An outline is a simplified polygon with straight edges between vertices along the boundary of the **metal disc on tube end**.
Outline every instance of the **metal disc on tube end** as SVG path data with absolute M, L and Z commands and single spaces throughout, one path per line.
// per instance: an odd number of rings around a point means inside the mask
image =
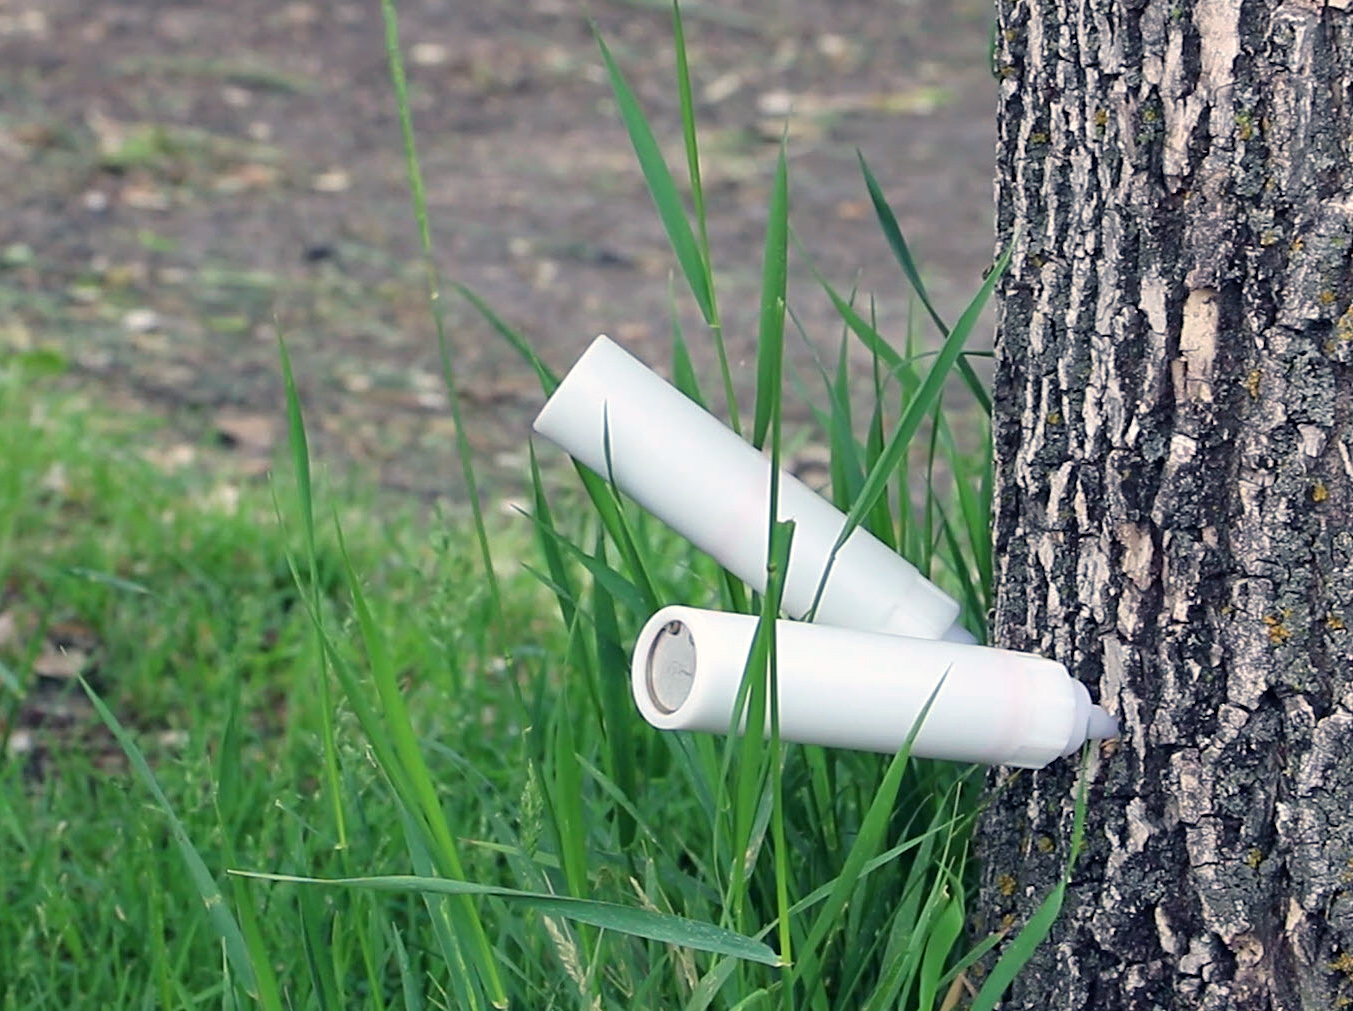
M 671 620 L 666 623 L 655 637 L 647 655 L 645 683 L 649 699 L 658 710 L 665 714 L 675 713 L 689 698 L 694 682 L 696 663 L 695 645 L 690 629 L 681 620 Z

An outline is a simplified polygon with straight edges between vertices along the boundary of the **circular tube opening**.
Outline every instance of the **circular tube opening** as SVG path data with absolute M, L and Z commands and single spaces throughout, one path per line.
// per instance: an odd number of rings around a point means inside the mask
M 648 653 L 646 665 L 646 686 L 650 700 L 659 711 L 668 715 L 676 712 L 687 701 L 692 689 L 695 675 L 696 657 L 695 645 L 689 628 L 678 619 L 665 624 L 655 637 Z

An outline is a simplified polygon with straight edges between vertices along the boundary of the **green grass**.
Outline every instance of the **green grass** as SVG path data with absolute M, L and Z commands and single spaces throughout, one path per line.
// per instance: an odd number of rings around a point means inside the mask
M 324 783 L 324 713 L 316 683 L 319 644 L 287 561 L 295 514 L 284 507 L 289 529 L 280 529 L 268 488 L 243 485 L 237 509 L 222 508 L 217 479 L 206 473 L 165 476 L 140 453 L 157 435 L 151 424 L 115 420 L 12 362 L 0 375 L 0 614 L 10 629 L 0 651 L 0 1008 L 221 1005 L 224 985 L 219 911 L 232 907 L 244 938 L 251 934 L 242 912 L 253 911 L 264 966 L 288 965 L 309 976 L 300 923 L 310 909 L 325 951 L 315 979 L 339 978 L 351 1001 L 368 983 L 364 960 L 391 974 L 392 929 L 401 928 L 415 966 L 423 962 L 421 919 L 404 900 L 368 895 L 310 900 L 291 887 L 230 880 L 227 867 L 340 876 L 351 871 L 354 851 L 364 873 L 407 870 L 398 841 L 398 812 L 343 706 L 333 713 L 342 792 L 337 804 Z M 488 795 L 520 798 L 521 780 L 504 762 L 522 731 L 516 709 L 502 706 L 505 673 L 482 631 L 489 600 L 453 526 L 434 530 L 408 513 L 371 518 L 363 499 L 344 498 L 343 521 L 350 557 L 366 576 L 407 701 L 428 741 L 452 742 L 429 755 L 430 775 L 440 782 L 463 781 L 465 767 L 483 770 L 459 791 L 461 831 L 490 838 Z M 73 639 L 88 657 L 84 674 L 144 753 L 182 829 L 144 792 L 74 681 L 39 677 L 33 668 L 42 655 Z M 555 630 L 544 617 L 540 586 L 512 563 L 529 548 L 520 530 L 491 533 L 510 594 L 506 615 L 542 656 Z M 311 601 L 340 627 L 348 620 L 345 563 L 331 525 L 319 525 Z M 201 885 L 182 863 L 188 839 L 228 900 L 205 917 Z M 470 866 L 491 872 L 500 858 L 483 846 L 471 849 Z M 299 986 L 287 970 L 277 986 L 292 999 Z M 247 977 L 235 958 L 225 963 L 243 991 Z M 295 498 L 282 477 L 279 498 Z M 369 933 L 352 917 L 380 925 Z
M 964 926 L 977 899 L 968 843 L 981 800 L 981 776 L 949 764 L 789 745 L 778 738 L 774 620 L 793 527 L 766 519 L 769 577 L 760 597 L 636 509 L 603 479 L 580 468 L 572 495 L 551 497 L 532 454 L 529 515 L 508 523 L 471 506 L 431 522 L 318 480 L 305 432 L 306 416 L 282 348 L 290 453 L 271 486 L 240 485 L 237 508 L 221 508 L 209 469 L 162 475 L 139 452 L 155 433 L 63 394 L 49 375 L 62 361 L 35 354 L 0 366 L 0 519 L 0 740 L 0 1007 L 813 1008 L 990 1008 L 1045 934 L 1066 889 L 1060 886 L 993 963 L 998 938 L 967 938 Z M 791 375 L 831 453 L 829 493 L 843 511 L 954 592 L 977 633 L 991 595 L 989 405 L 963 347 L 1004 263 L 950 327 L 932 301 L 876 179 L 860 162 L 884 242 L 931 324 L 888 328 L 856 293 L 787 290 L 792 174 L 782 148 L 769 193 L 754 401 L 737 404 L 724 350 L 696 127 L 680 15 L 674 21 L 686 179 L 675 178 L 618 63 L 601 47 L 620 112 L 704 333 L 686 335 L 673 302 L 673 371 L 680 388 L 703 403 L 690 345 L 708 339 L 718 360 L 723 412 L 777 462 L 784 451 L 785 330 L 796 298 L 828 298 L 842 317 L 839 354 L 815 376 Z M 739 696 L 750 724 L 768 729 L 739 738 L 657 733 L 640 722 L 628 697 L 628 653 L 640 624 L 669 601 L 744 611 L 762 618 Z M 440 311 L 444 287 L 466 297 L 551 391 L 557 380 L 521 335 L 472 292 L 437 275 L 392 0 L 383 0 L 392 80 L 466 488 L 476 487 Z M 39 675 L 61 643 L 84 651 L 83 682 Z M 850 342 L 873 355 L 873 386 L 862 399 L 845 363 Z M 1085 814 L 1082 800 L 1066 869 L 1069 876 Z M 956 430 L 982 433 L 967 450 Z

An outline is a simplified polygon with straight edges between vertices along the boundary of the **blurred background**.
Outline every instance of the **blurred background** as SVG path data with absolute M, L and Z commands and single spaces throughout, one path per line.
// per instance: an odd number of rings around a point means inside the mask
M 0 355 L 40 356 L 104 404 L 165 419 L 147 435 L 147 453 L 169 469 L 219 451 L 245 472 L 263 473 L 286 438 L 276 337 L 288 340 L 318 454 L 391 492 L 455 499 L 459 475 L 427 304 L 377 2 L 0 0 Z M 778 138 L 788 130 L 792 225 L 820 270 L 840 289 L 873 292 L 884 333 L 905 330 L 908 294 L 874 219 L 855 157 L 859 148 L 884 186 L 943 313 L 952 320 L 977 288 L 990 257 L 995 85 L 987 65 L 990 14 L 986 4 L 743 0 L 685 6 L 716 270 L 737 384 L 749 390 L 766 204 Z M 682 162 L 669 7 L 661 0 L 402 0 L 401 27 L 439 263 L 447 278 L 471 286 L 560 370 L 603 330 L 662 371 L 670 358 L 669 281 L 674 264 L 613 104 L 589 20 L 594 19 L 643 102 L 679 178 Z M 448 291 L 447 316 L 471 442 L 491 494 L 506 495 L 522 481 L 528 423 L 542 399 L 533 375 L 470 306 Z M 810 341 L 789 337 L 790 358 L 812 384 L 810 344 L 834 354 L 841 323 L 799 256 L 788 297 Z M 714 376 L 713 354 L 679 280 L 675 298 L 705 376 Z

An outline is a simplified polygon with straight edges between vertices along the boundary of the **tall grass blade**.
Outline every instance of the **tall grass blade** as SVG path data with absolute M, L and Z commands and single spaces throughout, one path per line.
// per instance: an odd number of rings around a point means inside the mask
M 412 796 L 413 790 L 398 761 L 396 751 L 389 736 L 368 699 L 363 685 L 359 680 L 351 661 L 337 648 L 312 600 L 302 595 L 302 603 L 322 649 L 341 687 L 383 774 L 395 790 L 398 798 Z M 287 555 L 287 563 L 296 586 L 303 585 L 293 556 Z
M 215 802 L 224 837 L 229 842 L 233 836 L 233 829 L 226 824 L 226 811 L 233 815 L 241 806 L 241 782 L 239 773 L 243 748 L 240 714 L 242 675 L 236 670 L 231 677 L 230 695 L 225 723 L 221 733 L 218 756 L 215 765 Z
M 944 907 L 935 920 L 926 940 L 924 956 L 921 961 L 918 989 L 918 1011 L 931 1011 L 944 977 L 945 967 L 953 947 L 963 932 L 964 912 L 961 898 L 956 894 L 945 902 Z
M 857 156 L 877 218 L 894 256 L 943 338 L 947 338 L 950 331 L 934 306 L 893 212 L 861 152 L 857 151 Z M 958 366 L 964 382 L 986 415 L 991 415 L 991 402 L 983 384 L 965 358 L 959 358 Z
M 556 592 L 564 627 L 572 627 L 577 596 L 557 542 L 565 539 L 555 526 L 552 513 L 544 489 L 540 470 L 533 443 L 528 443 L 528 457 L 532 486 L 532 505 L 530 517 L 536 525 L 540 550 L 545 559 L 550 581 Z
M 237 670 L 232 677 L 230 701 L 216 764 L 216 788 L 214 802 L 222 839 L 223 856 L 228 864 L 236 864 L 236 841 L 238 814 L 242 805 L 240 775 L 242 750 L 241 705 L 241 674 Z M 231 880 L 231 888 L 241 932 L 258 976 L 261 1003 L 265 1008 L 281 1005 L 281 992 L 260 926 L 257 905 L 244 882 Z
M 390 928 L 406 1011 L 422 1011 L 424 1006 L 423 995 L 419 978 L 415 973 L 405 945 L 398 927 L 391 923 Z
M 941 389 L 930 415 L 929 437 L 926 452 L 924 485 L 927 490 L 923 510 L 923 530 L 922 551 L 918 568 L 925 573 L 933 571 L 936 543 L 935 529 L 936 513 L 939 504 L 934 480 L 939 438 L 943 416 L 943 389 Z
M 766 671 L 770 737 L 768 759 L 770 774 L 771 826 L 781 961 L 784 965 L 782 1002 L 787 1011 L 793 1011 L 796 1001 L 788 971 L 793 962 L 788 869 L 789 852 L 786 839 L 783 776 L 783 750 L 781 737 L 776 622 L 780 614 L 795 526 L 792 521 L 780 523 L 778 505 L 782 455 L 783 336 L 786 304 L 788 190 L 785 141 L 782 136 L 769 209 L 763 268 L 763 285 L 758 350 L 758 388 L 756 404 L 759 432 L 769 428 L 771 444 L 767 555 L 767 583 L 759 625 L 770 629 Z
M 321 615 L 317 549 L 308 443 L 300 399 L 285 344 L 279 341 L 287 407 L 289 443 L 296 486 L 297 506 L 301 514 L 309 582 L 303 582 L 290 557 L 293 581 L 311 618 L 317 645 L 317 678 L 320 690 L 321 730 L 325 780 L 333 817 L 341 863 L 345 870 L 351 870 L 347 822 L 343 799 L 346 792 L 341 786 L 330 672 L 330 659 Z M 244 903 L 247 897 L 236 889 L 236 900 L 241 912 L 242 926 L 254 952 L 256 962 L 263 962 L 261 934 L 255 923 L 252 904 Z M 373 960 L 369 937 L 359 931 L 358 940 L 368 972 L 372 972 Z M 223 762 L 220 778 L 222 784 L 231 784 L 236 772 L 235 763 L 227 770 Z M 235 862 L 234 853 L 227 849 L 230 862 Z M 375 1004 L 384 1007 L 378 996 Z
M 705 1011 L 713 1002 L 720 990 L 727 982 L 739 964 L 736 960 L 726 958 L 716 963 L 698 982 L 687 1001 L 684 1011 Z
M 484 1006 L 484 997 L 478 976 L 467 963 L 462 942 L 462 933 L 458 927 L 459 917 L 456 908 L 460 897 L 424 892 L 421 897 L 432 924 L 433 933 L 442 956 L 455 1000 L 449 1006 L 468 1011 L 477 1011 Z M 417 824 L 415 812 L 402 802 L 399 808 L 400 820 L 415 876 L 433 878 L 437 873 L 425 842 L 425 830 Z
M 943 336 L 947 336 L 949 329 L 934 306 L 894 214 L 862 153 L 858 149 L 856 154 L 877 219 L 896 260 L 925 308 Z
M 417 224 L 424 263 L 429 304 L 436 334 L 438 349 L 462 474 L 494 615 L 500 637 L 505 636 L 501 588 L 494 568 L 473 465 L 472 451 L 464 422 L 442 307 L 440 272 L 437 267 L 430 229 L 426 197 L 418 156 L 406 79 L 401 51 L 395 0 L 381 0 L 388 68 L 396 99 L 412 205 Z M 507 641 L 499 643 L 504 653 L 508 652 Z
M 279 337 L 279 352 L 282 366 L 288 423 L 288 438 L 296 489 L 297 507 L 300 514 L 308 581 L 303 582 L 293 570 L 295 585 L 313 618 L 318 648 L 316 679 L 319 685 L 321 730 L 325 781 L 340 849 L 347 850 L 346 816 L 343 807 L 333 713 L 332 695 L 319 600 L 318 559 L 309 450 L 302 408 L 286 344 Z
M 633 147 L 649 192 L 684 276 L 706 322 L 713 326 L 717 319 L 713 297 L 700 247 L 692 231 L 679 193 L 653 133 L 633 92 L 603 39 L 598 34 L 597 39 L 618 108 Z
M 734 862 L 728 901 L 735 923 L 741 924 L 749 873 L 761 844 L 753 845 L 759 810 L 764 809 L 767 769 L 779 763 L 778 714 L 770 668 L 776 644 L 775 630 L 794 524 L 778 522 L 784 303 L 783 284 L 784 235 L 783 222 L 787 202 L 784 181 L 784 146 L 782 141 L 777 178 L 768 219 L 764 271 L 770 288 L 762 296 L 762 326 L 770 340 L 758 348 L 758 377 L 755 438 L 759 449 L 769 431 L 771 442 L 769 509 L 766 519 L 767 577 L 760 615 L 735 702 L 724 759 L 725 777 L 735 749 L 739 755 L 738 773 L 734 787 L 733 820 Z M 745 724 L 746 730 L 738 741 L 735 729 Z M 766 750 L 766 734 L 771 737 L 769 756 Z
M 768 218 L 761 319 L 763 341 L 758 350 L 758 380 L 754 439 L 759 449 L 768 433 L 771 438 L 771 471 L 767 525 L 767 582 L 759 620 L 740 686 L 729 734 L 741 724 L 745 704 L 746 730 L 738 744 L 739 761 L 734 793 L 733 849 L 734 861 L 729 900 L 734 924 L 742 925 L 751 870 L 760 847 L 759 815 L 763 811 L 774 818 L 783 843 L 781 796 L 775 788 L 781 754 L 775 665 L 777 625 L 794 524 L 778 522 L 778 506 L 781 439 L 784 302 L 787 192 L 783 141 Z M 777 861 L 777 894 L 783 882 L 784 857 L 782 848 Z M 780 939 L 785 946 L 789 938 L 787 920 Z M 725 752 L 725 764 L 733 754 L 731 745 Z M 772 807 L 766 810 L 767 788 Z M 788 960 L 787 947 L 781 954 Z
M 557 530 L 544 488 L 533 444 L 528 446 L 533 502 L 531 518 L 536 526 L 537 542 L 546 562 L 547 575 L 535 573 L 553 592 L 561 615 L 563 627 L 568 630 L 567 653 L 573 669 L 580 672 L 594 669 L 582 635 L 577 634 L 579 598 L 573 579 L 566 565 L 562 548 L 581 556 L 587 557 L 574 543 Z M 544 758 L 543 738 L 546 723 L 543 710 L 532 721 L 531 737 L 537 758 Z M 607 571 L 594 576 L 600 581 L 612 578 L 632 592 L 631 607 L 643 608 L 642 601 L 630 583 L 617 573 Z
M 640 549 L 640 542 L 635 536 L 622 506 L 623 497 L 615 478 L 609 412 L 603 405 L 603 451 L 605 467 L 606 488 L 614 507 L 614 524 L 608 527 L 608 531 L 624 556 L 653 610 L 657 609 L 660 598 L 645 558 L 646 553 Z
M 446 822 L 436 788 L 419 747 L 418 740 L 399 685 L 384 627 L 375 618 L 350 559 L 341 531 L 335 523 L 347 583 L 380 705 L 384 727 L 389 736 L 403 780 L 413 793 L 402 798 L 410 813 L 417 813 L 417 821 L 430 835 L 433 859 L 442 874 L 463 879 L 464 873 L 455 841 Z M 495 1006 L 506 1006 L 507 997 L 492 948 L 476 908 L 468 899 L 458 904 L 458 925 L 468 933 L 474 968 Z
M 968 614 L 980 620 L 986 613 L 986 600 L 981 593 L 978 585 L 973 582 L 968 564 L 951 522 L 943 510 L 937 507 L 941 529 L 949 554 L 949 566 L 959 580 L 962 601 Z
M 847 515 L 847 520 L 830 555 L 818 592 L 819 599 L 837 553 L 877 501 L 886 491 L 893 472 L 908 451 L 913 437 L 939 397 L 946 378 L 996 284 L 1008 263 L 1014 247 L 1012 243 L 1002 255 L 980 290 L 955 325 L 917 393 L 907 405 L 885 451 L 871 469 L 860 495 Z
M 302 890 L 297 894 L 297 906 L 301 923 L 300 936 L 302 950 L 311 984 L 311 994 L 322 1011 L 332 1011 L 344 1006 L 338 990 L 338 984 L 332 965 L 326 956 L 330 953 L 324 937 L 322 904 L 315 901 L 317 897 Z
M 887 444 L 884 415 L 887 400 L 878 356 L 872 362 L 874 405 L 866 435 L 865 448 L 866 475 L 874 469 L 885 452 Z M 871 533 L 886 545 L 896 550 L 899 544 L 890 507 L 889 496 L 886 486 L 870 510 L 864 515 L 862 522 Z M 898 526 L 906 529 L 914 525 L 911 519 L 912 505 L 910 491 L 908 459 L 905 453 L 898 462 L 895 472 L 902 491 L 897 495 Z M 864 483 L 863 478 L 856 498 L 863 493 Z M 927 571 L 923 565 L 920 571 Z
M 560 858 L 569 891 L 577 898 L 588 893 L 586 830 L 581 788 L 581 773 L 573 732 L 574 721 L 568 687 L 564 685 L 564 690 L 557 704 L 559 716 L 554 725 L 554 748 L 548 771 L 551 775 L 554 788 L 551 792 L 553 798 L 552 807 L 555 816 Z
M 618 490 L 614 484 L 581 464 L 575 462 L 575 470 L 593 507 L 605 530 L 619 550 L 629 572 L 631 580 L 641 595 L 648 613 L 657 611 L 660 599 L 653 578 L 637 545 L 622 509 Z M 606 454 L 609 461 L 609 447 Z
M 695 120 L 693 99 L 683 22 L 679 2 L 672 0 L 674 48 L 683 140 L 687 162 L 688 177 L 694 214 L 699 232 L 700 247 L 705 267 L 705 273 L 713 295 L 712 269 Z
M 780 951 L 781 959 L 787 967 L 792 964 L 792 923 L 789 913 L 789 854 L 785 826 L 785 806 L 779 697 L 777 638 L 772 634 L 768 659 L 768 704 L 770 712 L 770 786 L 772 802 L 771 827 L 775 873 L 776 906 L 778 911 Z M 779 614 L 786 571 L 793 537 L 794 523 L 776 523 L 772 528 L 768 554 L 770 563 L 763 621 L 769 621 L 773 630 Z M 774 469 L 778 469 L 779 447 L 778 409 L 774 430 Z M 793 986 L 786 986 L 784 993 L 785 1008 L 794 1008 Z
M 708 406 L 700 387 L 680 321 L 675 301 L 675 293 L 669 276 L 668 294 L 671 331 L 673 385 L 682 393 L 698 405 L 708 410 Z
M 1005 950 L 984 982 L 971 1006 L 971 1011 L 991 1011 L 1010 984 L 1027 963 L 1037 948 L 1047 936 L 1063 905 L 1067 884 L 1063 881 L 1058 884 L 1029 919 L 1016 937 Z
M 974 539 L 974 543 L 980 542 L 985 550 L 985 556 L 982 560 L 980 571 L 984 601 L 990 603 L 993 599 L 993 563 L 991 539 L 992 535 L 990 518 L 993 514 L 994 504 L 994 483 L 993 449 L 990 429 L 988 429 L 983 448 L 984 456 L 979 487 L 977 516 L 985 518 L 981 525 L 981 537 Z
M 583 565 L 595 581 L 603 586 L 613 600 L 620 603 L 628 613 L 637 618 L 644 618 L 656 611 L 655 598 L 648 595 L 603 559 L 587 553 L 567 536 L 550 525 L 537 521 L 537 528 L 542 538 L 550 543 L 556 551 L 560 548 L 567 555 Z M 571 581 L 565 574 L 563 583 L 558 582 L 556 572 L 551 567 L 549 584 L 559 595 L 571 586 Z M 568 598 L 576 605 L 578 598 L 570 593 Z M 566 626 L 572 623 L 572 616 L 566 622 Z
M 1074 811 L 1072 837 L 1062 878 L 1001 955 L 972 1003 L 971 1011 L 992 1011 L 1006 989 L 1032 957 L 1039 945 L 1045 940 L 1061 910 L 1074 866 L 1082 847 L 1087 804 L 1090 749 L 1096 742 L 1089 742 L 1082 751 L 1081 780 Z
M 767 621 L 763 616 L 756 629 L 736 699 L 724 751 L 722 782 L 726 782 L 735 753 L 738 757 L 737 775 L 732 790 L 732 846 L 733 862 L 725 905 L 731 912 L 733 922 L 742 927 L 750 865 L 754 862 L 759 846 L 754 846 L 756 814 L 765 793 L 765 748 L 764 733 L 767 726 L 766 672 L 771 644 L 775 637 L 773 620 Z M 745 731 L 738 737 L 739 726 L 745 726 Z
M 677 85 L 692 204 L 699 234 L 699 245 L 710 304 L 710 316 L 706 317 L 712 333 L 727 407 L 734 431 L 741 435 L 739 415 L 724 338 L 715 285 L 706 211 L 701 175 L 698 142 L 683 20 L 679 2 L 672 0 L 674 46 L 677 74 Z
M 64 570 L 68 575 L 92 583 L 103 585 L 117 591 L 142 596 L 155 596 L 154 592 L 150 589 L 139 583 L 108 573 L 81 566 L 70 566 Z
M 800 952 L 792 980 L 801 983 L 809 996 L 822 985 L 820 956 L 824 941 L 839 922 L 842 912 L 860 880 L 864 867 L 872 857 L 876 856 L 894 811 L 899 789 L 909 765 L 912 745 L 945 681 L 942 677 L 928 697 L 900 750 L 892 759 L 860 825 L 859 830 L 827 898 L 814 920 Z
M 459 880 L 410 875 L 345 878 L 321 878 L 239 871 L 232 874 L 277 882 L 367 889 L 386 892 L 407 893 L 411 892 L 472 897 L 497 897 L 509 903 L 527 906 L 547 915 L 554 915 L 628 935 L 772 966 L 780 965 L 779 957 L 765 944 L 745 935 L 679 916 L 601 901 L 526 891 Z
M 891 374 L 898 374 L 909 367 L 908 361 L 882 337 L 870 323 L 863 318 L 853 305 L 853 298 L 847 301 L 821 273 L 803 248 L 802 243 L 798 241 L 798 247 L 810 266 L 818 283 L 827 295 L 837 313 L 850 331 L 855 334 L 865 348 L 881 360 Z
M 26 694 L 17 674 L 7 665 L 0 660 L 0 686 L 11 693 L 16 697 L 20 697 Z M 4 738 L 0 736 L 0 743 L 5 743 Z M 6 724 L 10 723 L 6 720 Z
M 757 388 L 752 442 L 759 450 L 763 446 L 771 425 L 773 411 L 777 409 L 782 385 L 783 342 L 786 306 L 788 185 L 785 147 L 782 139 L 773 183 L 765 238 L 757 360 Z
M 854 434 L 854 424 L 849 387 L 848 342 L 843 332 L 839 347 L 835 376 L 827 385 L 831 406 L 828 430 L 830 449 L 830 472 L 834 504 L 842 510 L 848 509 L 863 483 L 864 470 L 860 457 L 858 443 Z
M 621 644 L 622 640 L 614 599 L 598 581 L 593 588 L 593 613 L 595 628 L 595 651 L 603 720 L 603 739 L 607 756 L 607 772 L 627 798 L 634 796 L 636 784 L 635 742 L 630 738 L 630 724 L 632 709 L 629 681 L 629 658 Z M 626 850 L 633 844 L 636 828 L 635 820 L 623 808 L 616 814 L 621 847 Z M 605 563 L 604 541 L 598 540 L 598 560 Z
M 652 824 L 645 822 L 643 813 L 636 807 L 634 794 L 623 791 L 614 780 L 579 755 L 579 763 L 584 772 L 600 787 L 607 796 L 635 822 L 637 833 L 656 843 L 665 844 L 666 840 L 661 839 L 659 834 Z
M 980 614 L 986 614 L 985 602 L 989 599 L 990 576 L 992 564 L 991 551 L 991 531 L 989 507 L 984 501 L 984 493 L 981 485 L 988 480 L 989 459 L 977 480 L 978 488 L 974 489 L 972 467 L 949 441 L 947 453 L 954 478 L 962 524 L 973 565 L 978 575 L 978 592 L 983 604 Z M 989 445 L 989 435 L 983 442 L 984 447 Z
M 539 356 L 523 334 L 511 326 L 481 297 L 467 286 L 453 280 L 450 285 L 477 310 L 484 319 L 522 358 L 534 371 L 547 397 L 557 389 L 560 381 L 558 377 Z
M 84 679 L 80 677 L 80 684 L 100 718 L 117 740 L 137 776 L 153 796 L 160 810 L 168 821 L 175 844 L 197 891 L 203 902 L 212 925 L 223 944 L 225 956 L 229 966 L 249 994 L 270 1010 L 282 1011 L 280 1001 L 260 988 L 259 978 L 242 931 L 212 875 L 196 849 L 136 743 L 96 692 Z
M 297 485 L 297 494 L 305 548 L 309 559 L 313 566 L 317 552 L 314 519 L 312 486 L 308 443 L 299 396 L 291 365 L 289 353 L 284 340 L 279 337 L 279 350 L 284 382 L 288 423 L 289 445 L 292 456 L 292 469 Z

